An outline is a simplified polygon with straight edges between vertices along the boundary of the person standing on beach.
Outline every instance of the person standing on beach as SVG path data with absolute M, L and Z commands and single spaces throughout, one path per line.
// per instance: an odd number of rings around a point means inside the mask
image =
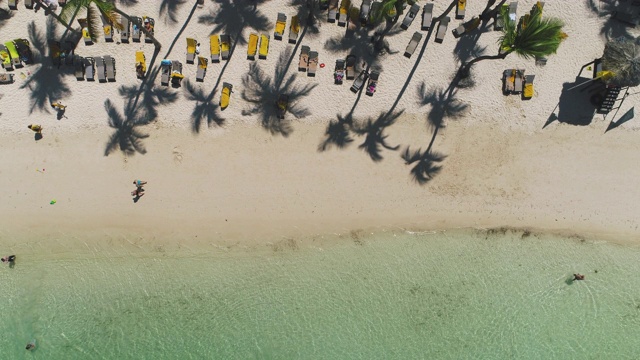
M 133 184 L 137 186 L 135 187 L 142 188 L 143 184 L 144 185 L 148 183 L 145 181 L 139 180 L 137 179 L 133 181 Z

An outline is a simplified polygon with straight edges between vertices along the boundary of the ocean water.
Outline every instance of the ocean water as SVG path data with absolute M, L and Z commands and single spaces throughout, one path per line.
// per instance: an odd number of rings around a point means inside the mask
M 0 351 L 3 359 L 632 359 L 640 359 L 640 248 L 571 238 L 567 239 L 510 231 L 462 231 L 426 234 L 387 232 L 372 235 L 347 237 L 323 247 L 294 239 L 263 251 L 199 251 L 195 248 L 178 252 L 141 251 L 133 253 L 115 249 L 107 253 L 82 251 L 53 255 L 44 252 L 18 258 L 15 268 L 1 267 L 0 314 Z M 569 282 L 573 272 L 585 273 L 586 281 Z M 28 353 L 23 347 L 34 338 L 38 349 Z

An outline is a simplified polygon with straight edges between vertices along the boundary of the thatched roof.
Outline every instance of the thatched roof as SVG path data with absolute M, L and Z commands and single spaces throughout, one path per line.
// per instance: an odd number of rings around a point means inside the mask
M 602 59 L 602 64 L 603 70 L 610 71 L 615 75 L 606 81 L 610 84 L 624 87 L 629 86 L 636 86 L 640 85 L 640 47 L 639 43 L 640 39 L 631 39 L 622 37 L 611 41 L 605 45 L 604 53 Z

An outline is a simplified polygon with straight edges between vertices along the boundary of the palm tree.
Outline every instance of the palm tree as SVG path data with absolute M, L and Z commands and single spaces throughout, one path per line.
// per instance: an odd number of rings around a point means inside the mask
M 140 22 L 137 17 L 131 17 L 116 7 L 113 2 L 104 0 L 68 0 L 66 4 L 61 11 L 60 18 L 65 21 L 75 16 L 81 9 L 86 9 L 87 13 L 87 22 L 93 39 L 94 35 L 99 33 L 101 28 L 99 24 L 99 14 L 103 16 L 111 23 L 118 27 L 121 27 L 118 17 L 118 15 L 125 18 L 137 26 L 144 33 L 146 37 L 152 40 L 157 50 L 161 49 L 161 44 Z M 91 4 L 95 5 L 95 9 Z
M 401 15 L 406 4 L 409 3 L 409 0 L 383 0 L 380 6 L 373 9 L 371 16 L 374 24 L 379 24 L 382 20 L 386 20 L 386 24 L 383 31 L 374 33 L 374 46 L 377 51 L 385 50 L 385 38 L 397 22 Z M 392 16 L 389 14 L 395 14 Z
M 497 42 L 500 44 L 500 52 L 496 55 L 486 55 L 477 57 L 466 63 L 462 64 L 459 73 L 464 76 L 468 75 L 472 65 L 482 60 L 491 59 L 503 59 L 511 53 L 515 53 L 526 59 L 534 57 L 544 57 L 548 55 L 556 53 L 560 44 L 568 35 L 562 31 L 564 24 L 561 19 L 553 18 L 542 18 L 542 11 L 535 5 L 530 14 L 526 25 L 522 23 L 518 24 L 510 19 L 507 12 L 501 12 L 504 22 L 503 33 Z

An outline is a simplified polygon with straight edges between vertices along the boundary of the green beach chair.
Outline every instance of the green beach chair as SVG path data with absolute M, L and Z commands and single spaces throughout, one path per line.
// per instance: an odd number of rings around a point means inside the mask
M 11 57 L 11 60 L 14 67 L 21 67 L 22 63 L 16 47 L 13 41 L 8 41 L 3 45 L 5 45 Z
M 13 70 L 13 66 L 12 63 L 11 58 L 7 49 L 4 45 L 0 44 L 0 59 L 2 62 L 2 67 L 6 70 Z

